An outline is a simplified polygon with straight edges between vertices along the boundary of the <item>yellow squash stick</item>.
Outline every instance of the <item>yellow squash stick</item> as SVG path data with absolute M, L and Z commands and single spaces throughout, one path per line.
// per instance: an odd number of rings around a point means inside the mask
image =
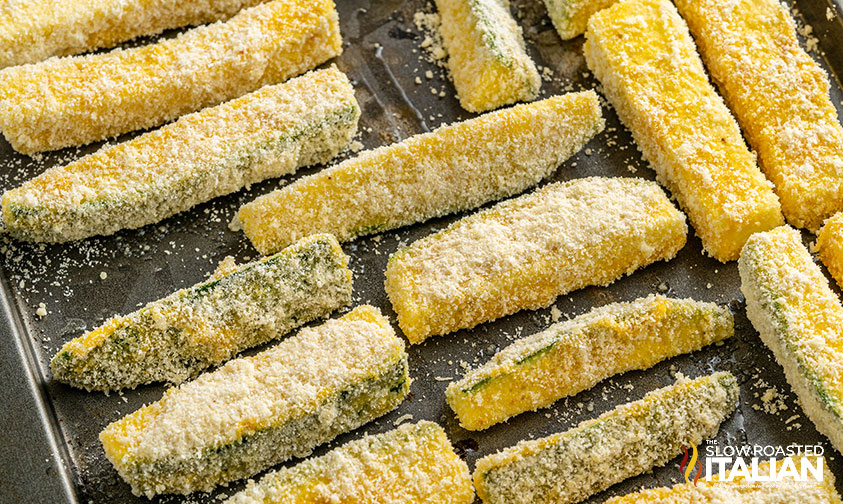
M 656 261 L 671 259 L 685 244 L 687 229 L 684 217 L 655 183 L 639 179 L 594 177 L 553 184 L 462 219 L 444 230 L 419 240 L 391 255 L 386 268 L 386 291 L 397 315 L 400 327 L 412 343 L 418 343 L 429 337 L 468 328 L 522 310 L 549 306 L 560 294 L 591 285 L 607 285 L 623 275 Z
M 687 299 L 674 299 L 653 295 L 627 303 L 612 303 L 570 320 L 555 324 L 546 330 L 515 342 L 494 356 L 489 362 L 448 386 L 446 395 L 448 403 L 455 412 L 462 427 L 471 430 L 483 429 L 523 412 L 544 407 L 563 397 L 576 394 L 615 374 L 637 369 L 646 369 L 663 360 L 679 354 L 695 351 L 707 345 L 733 336 L 733 318 L 729 311 L 712 303 L 705 303 Z
M 30 153 L 89 143 L 138 129 L 154 127 L 187 113 L 237 97 L 268 84 L 275 84 L 311 68 L 340 53 L 342 48 L 334 0 L 274 0 L 242 11 L 228 21 L 196 28 L 177 37 L 141 47 L 99 54 L 47 60 L 38 64 L 12 67 L 0 71 L 0 129 L 16 151 Z
M 669 488 L 665 487 L 649 489 L 609 499 L 604 504 L 797 504 L 841 504 L 841 498 L 835 487 L 835 477 L 828 467 L 827 460 L 822 457 L 791 457 L 777 460 L 773 468 L 775 474 L 789 474 L 771 482 L 747 481 L 743 475 L 728 475 L 722 479 L 715 475 L 709 480 L 703 479 L 694 484 L 690 483 L 676 485 Z M 757 474 L 766 478 L 771 474 L 769 462 L 759 463 Z M 803 464 L 808 480 L 802 481 L 792 477 L 789 471 L 793 468 L 799 475 L 803 474 Z M 819 467 L 823 468 L 818 479 L 813 472 Z
M 195 380 L 171 389 L 159 400 L 138 410 L 107 426 L 99 435 L 106 455 L 136 495 L 151 497 L 158 494 L 209 491 L 217 485 L 250 476 L 293 457 L 307 456 L 313 448 L 388 412 L 401 403 L 409 391 L 408 363 L 403 341 L 397 337 L 387 319 L 375 308 L 363 304 L 344 316 L 313 328 L 309 328 L 254 356 L 235 359 L 211 373 L 203 374 Z
M 621 405 L 595 419 L 586 421 L 570 430 L 539 439 L 526 441 L 478 460 L 473 476 L 477 492 L 485 504 L 573 504 L 626 479 L 663 465 L 692 444 L 700 444 L 704 439 L 714 436 L 723 420 L 734 410 L 740 394 L 736 378 L 728 372 L 721 372 L 691 380 L 683 379 L 673 385 L 650 392 L 641 400 Z
M 477 112 L 489 110 L 518 101 L 532 100 L 537 96 L 541 85 L 541 79 L 535 65 L 526 52 L 521 29 L 511 15 L 508 0 L 436 0 L 441 19 L 441 31 L 444 45 L 448 52 L 448 65 L 461 104 L 466 110 Z
M 168 29 L 191 25 L 197 25 L 228 18 L 234 15 L 241 9 L 255 5 L 265 0 L 65 0 L 7 0 L 0 3 L 0 68 L 41 61 L 52 56 L 65 56 L 113 46 L 139 36 L 156 34 Z
M 746 146 L 737 123 L 709 81 L 687 28 L 670 0 L 631 0 L 621 2 L 594 15 L 589 20 L 585 53 L 587 64 L 603 85 L 605 93 L 663 184 L 676 196 L 708 253 L 723 262 L 737 259 L 744 243 L 752 233 L 771 229 L 784 223 L 778 199 Z
M 541 181 L 603 129 L 604 123 L 596 94 L 589 91 L 568 94 L 485 114 L 479 117 L 439 128 L 431 132 L 411 137 L 401 142 L 364 152 L 331 168 L 302 179 L 244 205 L 238 213 L 239 223 L 257 250 L 264 254 L 276 251 L 303 236 L 318 232 L 332 233 L 341 241 L 392 229 L 448 214 L 475 208 L 489 202 L 519 193 Z
M 820 432 L 826 435 L 838 451 L 843 451 L 843 351 L 840 334 L 843 323 L 843 307 L 838 297 L 831 289 L 825 277 L 803 244 L 799 232 L 788 226 L 783 226 L 770 231 L 753 235 L 744 247 L 739 262 L 741 289 L 746 299 L 748 317 L 764 342 L 769 347 L 784 370 L 788 382 L 799 398 L 804 411 Z
M 828 76 L 799 45 L 793 20 L 779 0 L 676 0 L 675 4 L 686 21 L 697 42 L 703 60 L 745 133 L 750 145 L 758 154 L 760 166 L 774 185 L 781 202 L 784 214 L 791 225 L 817 230 L 826 218 L 843 208 L 843 131 L 830 97 Z
M 328 503 L 357 504 L 470 504 L 475 500 L 467 465 L 455 453 L 443 429 L 435 423 L 423 421 L 416 424 L 405 424 L 394 430 L 378 435 L 366 436 L 335 449 L 323 456 L 302 462 L 295 466 L 267 474 L 258 483 L 250 482 L 246 489 L 232 496 L 225 504 L 305 504 Z

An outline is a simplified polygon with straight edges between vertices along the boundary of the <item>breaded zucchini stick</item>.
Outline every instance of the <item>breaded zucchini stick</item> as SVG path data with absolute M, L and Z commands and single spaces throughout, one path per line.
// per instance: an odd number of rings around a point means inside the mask
M 347 257 L 333 236 L 314 235 L 300 241 L 275 255 L 245 265 L 224 267 L 209 280 L 151 303 L 130 315 L 114 317 L 101 326 L 65 344 L 50 363 L 54 379 L 88 390 L 111 391 L 159 381 L 167 381 L 178 384 L 210 366 L 220 364 L 245 349 L 268 342 L 310 321 L 327 316 L 336 309 L 351 304 L 352 280 Z
M 774 184 L 786 218 L 791 225 L 816 231 L 826 218 L 843 209 L 843 131 L 835 108 L 830 99 L 828 76 L 799 45 L 793 20 L 779 0 L 676 0 L 676 4 L 695 38 L 704 62 L 744 131 L 752 149 L 757 152 L 761 168 Z
M 492 208 L 461 219 L 444 230 L 426 237 L 393 254 L 387 263 L 385 288 L 404 333 L 412 343 L 418 343 L 429 337 L 468 328 L 525 309 L 535 309 L 548 306 L 561 294 L 590 285 L 607 285 L 621 276 L 656 261 L 671 259 L 685 244 L 687 229 L 684 217 L 656 184 L 639 179 L 593 177 L 548 185 L 530 194 L 504 202 Z
M 763 175 L 745 144 L 738 126 L 722 99 L 711 85 L 687 28 L 670 0 L 632 0 L 619 3 L 592 16 L 588 24 L 587 40 L 584 49 L 588 66 L 603 85 L 604 92 L 617 111 L 623 123 L 630 128 L 638 146 L 657 173 L 659 181 L 676 196 L 708 253 L 723 262 L 737 259 L 744 243 L 752 233 L 771 229 L 784 223 L 780 204 L 771 184 Z
M 770 483 L 747 482 L 741 474 L 724 479 L 714 478 L 710 481 L 702 479 L 695 484 L 680 484 L 669 488 L 665 487 L 649 489 L 609 499 L 604 504 L 780 504 L 810 503 L 815 504 L 841 504 L 841 499 L 836 490 L 834 474 L 828 469 L 827 461 L 822 457 L 792 457 L 789 463 L 787 458 L 777 460 L 774 469 L 776 475 L 786 469 L 785 464 L 793 464 L 799 474 L 802 474 L 802 464 L 807 464 L 811 471 L 819 464 L 823 466 L 822 481 L 813 480 L 813 474 L 809 471 L 809 480 L 782 479 Z M 770 462 L 759 463 L 758 474 L 764 476 L 770 475 Z
M 242 11 L 228 21 L 195 28 L 175 38 L 136 48 L 91 55 L 51 59 L 37 64 L 6 68 L 0 72 L 0 128 L 14 149 L 27 154 L 94 142 L 138 129 L 154 127 L 188 113 L 235 98 L 269 84 L 275 84 L 318 65 L 341 52 L 341 39 L 333 0 L 275 0 Z
M 68 165 L 52 168 L 17 188 L 6 192 L 0 200 L 6 233 L 18 239 L 30 241 L 60 242 L 113 233 L 122 229 L 132 229 L 156 222 L 201 203 L 265 179 L 293 173 L 300 167 L 327 162 L 348 145 L 356 131 L 360 111 L 351 85 L 346 76 L 335 68 L 312 72 L 281 84 L 267 86 L 233 101 L 186 116 L 171 124 L 123 143 L 105 147 Z
M 238 218 L 246 234 L 257 250 L 264 254 L 274 252 L 303 236 L 317 232 L 330 232 L 342 241 L 407 225 L 456 212 L 475 208 L 486 203 L 522 192 L 554 172 L 558 165 L 576 152 L 605 126 L 596 94 L 589 91 L 563 95 L 486 114 L 470 120 L 442 127 L 432 132 L 414 136 L 399 143 L 367 151 L 334 167 L 304 178 L 246 204 L 239 211 Z
M 65 1 L 45 0 L 7 0 L 0 3 L 0 68 L 36 62 L 55 56 L 65 56 L 110 47 L 139 36 L 158 34 L 165 30 L 185 26 L 202 24 L 229 18 L 241 9 L 255 5 L 265 0 L 69 0 Z
M 843 306 L 803 244 L 799 232 L 788 226 L 783 226 L 771 231 L 753 235 L 744 247 L 739 262 L 742 292 L 746 299 L 748 317 L 766 345 L 772 350 L 778 362 L 784 369 L 787 380 L 799 398 L 805 413 L 838 451 L 843 451 L 843 354 L 840 332 L 843 322 Z
M 590 17 L 601 10 L 614 4 L 618 0 L 544 0 L 549 16 L 557 32 L 563 40 L 569 40 L 585 33 L 587 28 L 587 23 Z
M 825 221 L 817 236 L 817 248 L 820 258 L 840 287 L 843 286 L 843 212 L 839 212 Z
M 484 429 L 520 413 L 548 406 L 560 398 L 576 394 L 613 375 L 629 371 L 646 369 L 663 360 L 681 354 L 695 351 L 705 346 L 731 337 L 734 332 L 732 315 L 729 311 L 714 304 L 652 295 L 629 303 L 614 303 L 591 311 L 574 319 L 555 324 L 546 330 L 517 341 L 497 354 L 485 365 L 469 372 L 460 380 L 449 385 L 446 393 L 447 401 L 458 417 L 462 427 L 471 430 Z
M 435 423 L 423 421 L 416 424 L 405 424 L 392 431 L 352 441 L 320 457 L 307 460 L 295 466 L 267 474 L 258 483 L 250 482 L 246 489 L 229 498 L 224 504 L 307 504 L 318 503 L 373 504 L 471 504 L 475 498 L 467 464 L 456 455 L 443 429 Z
M 253 357 L 235 359 L 217 370 L 168 391 L 163 398 L 107 426 L 99 435 L 106 455 L 136 495 L 151 497 L 158 494 L 209 491 L 217 485 L 246 477 L 291 458 L 307 456 L 314 448 L 395 408 L 407 396 L 409 384 L 407 357 L 402 340 L 396 336 L 387 319 L 374 307 L 363 305 L 345 315 L 315 328 L 308 328 Z
M 480 112 L 490 110 L 519 101 L 529 101 L 537 98 L 541 83 L 541 78 L 532 60 L 527 54 L 521 29 L 513 18 L 510 12 L 509 0 L 435 0 L 441 19 L 440 29 L 444 45 L 448 53 L 448 66 L 462 107 L 471 112 Z
M 641 400 L 622 405 L 593 420 L 586 421 L 571 430 L 540 439 L 521 442 L 517 445 L 478 460 L 474 474 L 475 489 L 485 504 L 568 504 L 578 502 L 621 481 L 663 465 L 691 444 L 699 444 L 705 439 L 715 435 L 722 421 L 734 410 L 739 394 L 737 381 L 731 373 L 722 372 L 692 380 L 682 380 L 673 385 L 649 393 Z

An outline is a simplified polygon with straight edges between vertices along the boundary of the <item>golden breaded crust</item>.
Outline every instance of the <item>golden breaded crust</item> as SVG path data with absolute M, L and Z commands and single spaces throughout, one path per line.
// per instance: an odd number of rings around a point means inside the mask
M 787 221 L 794 226 L 816 231 L 826 218 L 843 208 L 843 131 L 830 97 L 828 76 L 799 45 L 793 20 L 779 0 L 676 0 L 676 4 L 695 38 L 703 60 L 741 126 L 753 150 L 757 152 L 761 168 L 773 183 Z
M 195 28 L 175 38 L 140 47 L 99 54 L 51 59 L 37 64 L 6 68 L 0 72 L 0 128 L 14 149 L 27 154 L 94 142 L 134 130 L 153 127 L 185 114 L 235 98 L 268 84 L 275 84 L 309 69 L 341 53 L 342 48 L 337 16 L 333 0 L 275 0 L 242 11 L 227 21 Z
M 684 217 L 655 183 L 640 179 L 593 177 L 551 184 L 538 190 L 461 219 L 444 230 L 428 236 L 393 254 L 387 263 L 385 288 L 404 333 L 413 344 L 430 337 L 468 328 L 522 310 L 548 306 L 561 294 L 590 285 L 607 285 L 623 275 L 656 261 L 671 259 L 685 244 L 687 229 Z
M 143 35 L 154 35 L 168 29 L 202 24 L 229 18 L 242 9 L 253 6 L 267 0 L 9 0 L 0 3 L 0 68 L 36 62 L 55 56 L 73 55 L 101 48 L 108 48 Z
M 669 0 L 632 0 L 619 3 L 592 16 L 588 24 L 587 41 L 584 47 L 587 64 L 603 85 L 604 92 L 614 106 L 624 124 L 630 128 L 638 146 L 657 173 L 659 181 L 671 191 L 687 214 L 706 251 L 718 260 L 725 262 L 737 259 L 742 246 L 752 233 L 771 229 L 784 223 L 780 204 L 769 181 L 764 177 L 746 146 L 737 123 L 709 81 L 686 25 Z

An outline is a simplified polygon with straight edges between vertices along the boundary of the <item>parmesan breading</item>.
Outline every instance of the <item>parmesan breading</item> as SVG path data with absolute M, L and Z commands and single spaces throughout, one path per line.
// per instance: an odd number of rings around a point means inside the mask
M 634 0 L 621 2 L 592 16 L 589 22 L 584 50 L 588 66 L 603 85 L 603 90 L 624 124 L 629 127 L 638 146 L 657 173 L 659 181 L 671 191 L 687 214 L 706 251 L 718 260 L 725 262 L 737 259 L 744 243 L 752 233 L 771 229 L 784 223 L 780 204 L 769 181 L 765 178 L 745 144 L 737 123 L 709 81 L 686 25 L 670 0 Z
M 817 250 L 822 261 L 839 286 L 843 286 L 843 212 L 839 212 L 826 220 L 823 226 L 817 236 Z
M 810 471 L 805 473 L 809 475 L 806 482 L 788 476 L 774 482 L 749 482 L 742 474 L 728 475 L 724 480 L 715 475 L 711 480 L 702 479 L 695 483 L 679 484 L 669 488 L 665 487 L 649 489 L 609 499 L 604 504 L 797 504 L 841 504 L 841 498 L 835 487 L 835 477 L 828 467 L 827 460 L 822 457 L 791 457 L 777 460 L 774 467 L 775 473 L 779 474 L 791 464 L 800 475 L 804 463 L 813 469 L 822 463 L 822 478 L 819 482 Z M 757 475 L 766 476 L 770 474 L 770 462 L 759 463 Z
M 129 315 L 114 317 L 101 326 L 65 344 L 51 362 L 54 379 L 88 390 L 115 390 L 158 381 L 180 383 L 210 366 L 220 364 L 245 349 L 265 343 L 350 303 L 352 290 L 352 277 L 348 261 L 335 238 L 329 235 L 313 235 L 270 257 L 239 266 L 224 263 L 211 279 L 152 303 Z
M 843 306 L 819 268 L 803 244 L 800 233 L 787 225 L 770 231 L 753 235 L 744 247 L 739 262 L 742 292 L 746 299 L 748 317 L 764 342 L 772 351 L 777 361 L 783 368 L 788 382 L 798 397 L 805 413 L 838 451 L 843 451 L 843 353 L 840 334 L 843 323 Z
M 567 40 L 572 39 L 586 32 L 588 19 L 594 14 L 614 4 L 618 0 L 544 0 L 549 16 L 557 32 L 563 40 Z
M 364 152 L 331 168 L 301 179 L 243 206 L 238 213 L 238 219 L 255 248 L 264 254 L 274 252 L 303 236 L 317 232 L 330 232 L 342 241 L 411 224 L 451 213 L 475 208 L 486 203 L 522 192 L 554 172 L 557 167 L 603 129 L 604 123 L 596 94 L 590 91 L 563 95 L 486 114 L 470 120 L 441 127 L 430 133 L 417 135 L 398 143 Z
M 0 68 L 37 62 L 53 56 L 65 56 L 113 46 L 140 36 L 157 34 L 168 29 L 191 25 L 197 25 L 229 18 L 241 9 L 255 5 L 266 0 L 14 0 L 4 0 L 0 5 Z
M 676 0 L 675 4 L 686 21 L 697 42 L 703 60 L 741 126 L 751 147 L 757 152 L 760 166 L 774 185 L 787 220 L 791 225 L 816 230 L 826 218 L 843 208 L 843 130 L 830 97 L 828 76 L 799 45 L 793 20 L 784 6 L 777 0 Z
M 733 319 L 729 311 L 714 304 L 652 295 L 629 303 L 614 303 L 591 311 L 574 319 L 555 324 L 546 330 L 515 342 L 494 356 L 489 362 L 448 386 L 446 395 L 448 403 L 455 412 L 462 427 L 471 430 L 484 429 L 520 413 L 544 407 L 563 397 L 576 394 L 613 375 L 629 371 L 646 369 L 667 358 L 698 350 L 706 345 L 721 341 L 734 335 Z
M 692 380 L 680 380 L 675 384 L 649 393 L 641 400 L 619 406 L 595 419 L 586 421 L 571 430 L 535 440 L 523 441 L 517 445 L 478 460 L 474 474 L 475 489 L 485 504 L 570 504 L 578 502 L 619 482 L 665 464 L 692 443 L 698 445 L 705 439 L 715 435 L 721 423 L 734 409 L 739 397 L 739 390 L 736 378 L 726 371 Z
M 405 424 L 394 430 L 350 442 L 324 455 L 266 475 L 258 483 L 250 482 L 246 489 L 229 498 L 224 504 L 303 504 L 326 503 L 361 504 L 471 504 L 475 498 L 467 465 L 455 453 L 443 429 L 435 423 L 423 421 L 416 424 Z
M 639 179 L 593 177 L 548 185 L 530 194 L 504 202 L 492 208 L 464 218 L 444 230 L 419 240 L 390 256 L 386 271 L 386 290 L 404 333 L 413 344 L 428 337 L 468 328 L 525 309 L 535 309 L 548 306 L 561 294 L 590 285 L 607 285 L 623 275 L 656 261 L 671 259 L 685 244 L 687 229 L 684 215 L 676 209 L 657 184 Z
M 521 29 L 511 15 L 509 0 L 435 0 L 441 21 L 440 27 L 443 43 L 448 53 L 448 66 L 462 107 L 473 112 L 481 112 L 519 101 L 533 100 L 538 94 L 541 84 L 541 78 L 532 59 L 527 54 Z
M 342 48 L 334 0 L 274 0 L 242 11 L 228 21 L 195 28 L 177 37 L 141 47 L 91 55 L 49 59 L 41 63 L 6 68 L 0 72 L 0 128 L 14 149 L 27 154 L 94 142 L 135 130 L 157 126 L 185 114 L 235 98 L 269 84 L 275 84 L 309 69 L 341 53 Z
M 363 305 L 341 317 L 314 328 L 303 329 L 296 335 L 252 357 L 235 359 L 212 373 L 203 374 L 195 380 L 167 391 L 163 398 L 107 426 L 100 435 L 107 457 L 136 494 L 151 497 L 158 494 L 209 491 L 217 485 L 253 475 L 262 470 L 291 458 L 307 456 L 314 448 L 395 408 L 408 393 L 409 382 L 406 354 L 402 340 L 396 336 L 387 319 L 374 307 Z
M 348 78 L 335 68 L 312 72 L 281 84 L 269 86 L 232 101 L 181 118 L 173 123 L 124 143 L 105 147 L 68 165 L 52 168 L 19 187 L 2 195 L 3 224 L 7 233 L 19 240 L 61 242 L 135 228 L 156 222 L 198 204 L 268 178 L 294 173 L 300 167 L 327 162 L 349 144 L 356 131 L 360 111 Z

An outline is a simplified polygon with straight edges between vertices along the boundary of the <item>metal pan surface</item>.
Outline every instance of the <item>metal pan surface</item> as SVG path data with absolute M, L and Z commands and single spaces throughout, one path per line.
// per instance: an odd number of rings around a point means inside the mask
M 741 394 L 740 408 L 722 425 L 717 442 L 734 445 L 822 445 L 843 490 L 843 461 L 803 414 L 778 365 L 746 319 L 736 264 L 722 264 L 703 255 L 699 240 L 691 233 L 688 243 L 674 260 L 649 266 L 604 288 L 588 288 L 560 297 L 550 309 L 523 312 L 409 348 L 412 383 L 410 397 L 395 411 L 314 451 L 314 456 L 364 434 L 389 430 L 402 421 L 428 419 L 442 424 L 456 447 L 472 468 L 476 459 L 526 439 L 563 430 L 658 387 L 672 383 L 678 373 L 694 377 L 717 370 L 729 370 L 740 378 Z M 148 386 L 108 396 L 76 390 L 51 380 L 48 363 L 63 343 L 115 314 L 131 312 L 143 304 L 201 280 L 228 254 L 243 262 L 258 255 L 242 233 L 230 231 L 227 225 L 241 204 L 322 167 L 316 167 L 279 180 L 272 180 L 199 206 L 154 226 L 64 245 L 32 245 L 0 240 L 0 449 L 0 502 L 149 502 L 134 496 L 106 459 L 96 436 L 105 425 L 160 397 L 166 386 Z M 539 332 L 559 317 L 572 317 L 611 302 L 631 300 L 654 292 L 728 304 L 735 314 L 736 336 L 724 344 L 670 360 L 644 372 L 626 373 L 541 411 L 523 414 L 480 433 L 462 430 L 444 400 L 444 388 L 467 368 L 483 363 L 514 338 Z M 369 149 L 472 116 L 460 108 L 451 82 L 421 47 L 426 35 L 413 19 L 434 9 L 426 0 L 344 0 L 337 2 L 346 49 L 335 63 L 352 78 L 362 110 L 358 140 Z M 597 86 L 582 57 L 582 37 L 562 43 L 550 24 L 541 0 L 514 0 L 512 7 L 523 29 L 531 57 L 544 69 L 543 97 Z M 354 304 L 371 303 L 396 320 L 383 288 L 386 258 L 399 247 L 442 228 L 462 216 L 456 215 L 344 244 L 354 272 Z M 654 178 L 628 133 L 604 100 L 607 128 L 578 154 L 560 166 L 551 180 L 566 180 L 595 175 Z M 843 3 L 832 4 L 822 0 L 797 0 L 796 15 L 802 34 L 818 39 L 814 56 L 832 76 L 832 101 L 841 109 L 843 65 Z M 96 145 L 31 158 L 17 154 L 0 139 L 0 189 L 9 189 L 55 164 L 67 162 L 100 147 Z M 638 488 L 672 484 L 680 481 L 679 457 L 666 466 L 617 485 L 587 501 L 594 504 Z M 154 498 L 153 503 L 210 503 L 243 487 L 242 481 L 212 493 Z M 48 313 L 42 317 L 37 314 L 41 302 Z

